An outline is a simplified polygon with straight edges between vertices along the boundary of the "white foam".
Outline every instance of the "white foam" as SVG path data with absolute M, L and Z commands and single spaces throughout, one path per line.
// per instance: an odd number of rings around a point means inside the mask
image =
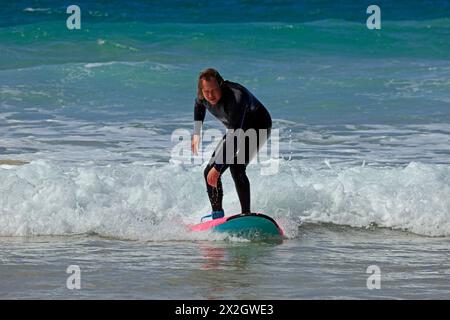
M 168 164 L 152 166 L 138 164 L 98 166 L 94 163 L 73 167 L 64 167 L 49 161 L 35 161 L 29 164 L 13 168 L 0 168 L 0 236 L 60 235 L 92 233 L 107 237 L 158 241 L 169 240 L 223 239 L 223 235 L 213 235 L 209 233 L 189 233 L 184 224 L 197 222 L 200 216 L 210 211 L 203 178 L 203 167 L 186 167 Z M 249 166 L 248 172 L 252 185 L 252 210 L 269 214 L 278 221 L 289 237 L 296 237 L 300 221 L 316 223 L 324 222 L 361 227 L 373 225 L 404 230 L 427 236 L 450 236 L 450 166 L 412 163 L 403 168 L 382 168 L 358 167 L 342 169 L 337 168 L 320 170 L 309 168 L 299 161 L 281 162 L 280 173 L 272 176 L 260 176 L 258 167 Z M 239 213 L 240 207 L 229 172 L 223 178 L 225 194 L 224 207 L 228 214 Z
M 184 221 L 189 222 L 198 221 L 199 216 L 209 211 L 203 188 L 203 177 L 198 167 L 195 175 L 178 166 L 149 167 L 145 166 L 116 166 L 98 167 L 94 166 L 63 168 L 48 161 L 37 161 L 17 168 L 0 169 L 0 174 L 2 181 L 0 203 L 0 236 L 60 235 L 92 233 L 107 237 L 127 239 L 156 240 L 176 240 L 223 239 L 225 235 L 211 235 L 207 233 L 191 233 L 187 231 Z M 194 201 L 196 193 L 199 201 Z M 175 187 L 178 191 L 172 192 Z
M 112 61 L 110 62 L 106 62 L 88 63 L 83 66 L 86 68 L 95 68 L 99 67 L 108 66 L 116 64 L 120 64 L 120 62 Z
M 23 10 L 25 12 L 45 12 L 50 11 L 50 8 L 34 8 L 28 7 Z
M 99 62 L 87 63 L 82 66 L 89 69 L 96 68 L 118 65 L 136 67 L 143 68 L 141 67 L 147 68 L 158 71 L 163 70 L 168 70 L 177 69 L 177 67 L 173 65 L 154 62 L 148 61 L 110 61 L 106 62 Z M 105 40 L 99 39 L 99 44 L 101 45 L 105 44 Z
M 283 190 L 281 198 L 274 193 L 270 193 L 266 201 L 280 208 L 296 212 L 304 222 L 322 222 L 359 227 L 369 226 L 375 224 L 379 226 L 410 231 L 421 235 L 438 236 L 450 236 L 450 166 L 413 163 L 405 167 L 385 168 L 356 167 L 343 169 L 325 170 L 316 170 L 289 165 L 290 173 L 284 168 L 279 177 L 270 183 L 271 190 Z
M 369 164 L 399 164 L 403 165 L 413 161 L 431 163 L 449 163 L 450 146 L 449 141 L 450 125 L 444 124 L 394 126 L 388 125 L 373 125 L 341 126 L 335 127 L 302 125 L 292 126 L 288 133 L 288 127 L 281 125 L 280 144 L 280 150 L 285 153 L 287 151 L 291 152 L 294 158 L 310 159 L 312 165 L 320 163 L 325 159 L 329 159 L 354 165 L 357 162 L 365 161 Z

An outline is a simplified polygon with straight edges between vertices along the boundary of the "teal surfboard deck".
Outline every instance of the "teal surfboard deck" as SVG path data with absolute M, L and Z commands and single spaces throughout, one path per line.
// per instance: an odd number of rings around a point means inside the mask
M 241 215 L 243 214 L 229 217 L 226 222 L 213 227 L 212 230 L 218 232 L 225 232 L 231 235 L 253 240 L 264 239 L 283 239 L 283 232 L 281 229 L 273 219 L 263 214 L 249 214 Z

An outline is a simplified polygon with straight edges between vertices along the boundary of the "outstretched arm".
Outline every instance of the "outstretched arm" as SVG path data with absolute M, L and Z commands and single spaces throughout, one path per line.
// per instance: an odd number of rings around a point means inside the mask
M 204 120 L 206 112 L 206 109 L 204 105 L 197 99 L 195 100 L 194 109 L 194 134 L 192 138 L 191 145 L 192 152 L 196 155 L 198 154 L 198 148 L 200 139 L 202 124 Z
M 194 109 L 194 135 L 200 135 L 203 121 L 204 121 L 206 113 L 206 107 L 200 102 L 198 98 L 195 100 Z

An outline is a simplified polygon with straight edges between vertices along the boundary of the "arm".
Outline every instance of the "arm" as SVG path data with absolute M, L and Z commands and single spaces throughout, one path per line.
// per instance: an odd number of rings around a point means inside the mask
M 205 118 L 206 112 L 206 107 L 197 99 L 195 100 L 194 109 L 194 135 L 200 135 L 201 131 L 202 124 Z
M 202 124 L 204 120 L 206 112 L 206 109 L 204 105 L 197 99 L 195 100 L 194 109 L 194 134 L 192 138 L 191 145 L 192 152 L 196 155 L 197 155 L 198 148 L 200 137 L 201 132 Z

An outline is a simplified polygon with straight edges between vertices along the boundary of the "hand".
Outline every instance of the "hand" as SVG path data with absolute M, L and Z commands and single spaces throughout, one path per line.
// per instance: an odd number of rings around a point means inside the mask
M 220 172 L 213 167 L 214 168 L 211 168 L 207 176 L 207 183 L 211 186 L 215 188 L 217 188 L 217 184 L 219 176 L 220 176 Z
M 191 142 L 191 148 L 192 152 L 194 155 L 198 155 L 198 148 L 200 137 L 199 135 L 193 135 Z

